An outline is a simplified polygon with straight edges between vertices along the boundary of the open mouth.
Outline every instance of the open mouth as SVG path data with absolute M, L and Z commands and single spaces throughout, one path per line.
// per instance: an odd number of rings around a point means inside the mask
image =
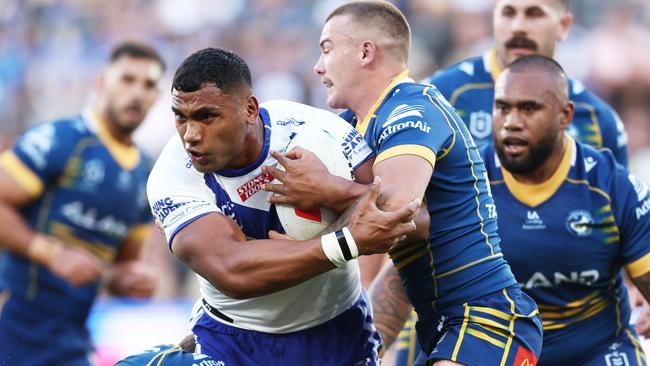
M 194 162 L 199 163 L 203 162 L 206 159 L 207 155 L 207 154 L 201 152 L 195 151 L 197 150 L 188 149 L 187 152 L 188 154 Z
M 503 144 L 505 152 L 509 155 L 519 155 L 523 153 L 528 146 L 528 142 L 522 139 L 515 137 L 507 137 L 503 139 Z
M 136 106 L 129 106 L 125 108 L 125 111 L 128 116 L 135 119 L 140 118 L 143 114 L 142 110 L 140 107 Z

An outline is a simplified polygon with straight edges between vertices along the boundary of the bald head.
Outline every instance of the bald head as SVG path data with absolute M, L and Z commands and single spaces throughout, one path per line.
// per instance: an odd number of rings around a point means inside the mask
M 336 17 L 341 17 L 345 16 L 350 17 L 357 26 L 356 32 L 350 35 L 364 38 L 369 37 L 373 37 L 372 41 L 377 43 L 378 48 L 386 50 L 387 53 L 404 63 L 408 62 L 411 40 L 411 33 L 409 25 L 406 19 L 399 9 L 387 2 L 378 0 L 376 1 L 368 0 L 366 1 L 354 1 L 343 5 L 334 10 L 326 19 L 326 23 Z
M 568 79 L 566 74 L 560 64 L 553 59 L 540 55 L 528 55 L 519 58 L 512 62 L 504 71 L 507 71 L 511 73 L 541 73 L 546 75 L 551 80 L 555 80 L 556 88 L 555 93 L 559 101 L 566 102 L 569 98 Z

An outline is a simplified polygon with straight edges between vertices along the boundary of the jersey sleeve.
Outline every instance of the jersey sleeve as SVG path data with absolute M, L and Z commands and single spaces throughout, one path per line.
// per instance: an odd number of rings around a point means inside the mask
M 11 149 L 7 150 L 0 154 L 0 164 L 11 177 L 33 197 L 39 196 L 43 191 L 45 186 L 58 177 L 64 168 L 68 159 L 76 145 L 74 131 L 66 131 L 62 124 L 47 123 L 30 128 L 19 137 Z
M 619 165 L 614 177 L 612 202 L 615 206 L 616 217 L 620 235 L 622 261 L 629 275 L 634 278 L 650 272 L 650 193 L 646 184 Z
M 617 162 L 626 167 L 628 166 L 628 153 L 627 148 L 628 138 L 625 130 L 624 125 L 619 116 L 611 107 L 607 106 L 599 111 L 599 119 L 601 123 L 603 146 L 611 150 Z
M 154 167 L 147 183 L 147 194 L 151 211 L 156 219 L 157 223 L 163 230 L 170 247 L 176 234 L 195 220 L 211 212 L 223 213 L 216 204 L 215 196 L 207 185 L 205 176 L 194 169 L 190 160 L 185 153 L 177 136 L 174 136 L 164 149 Z
M 347 156 L 353 169 L 356 169 L 367 160 L 374 156 L 372 150 L 361 135 L 356 131 L 352 125 L 342 118 L 333 113 L 323 110 L 317 109 L 315 113 L 319 114 L 315 119 L 319 125 L 337 139 L 340 143 L 346 156 Z
M 376 119 L 373 134 L 377 149 L 377 156 L 375 164 L 392 157 L 402 155 L 414 155 L 422 157 L 435 166 L 436 156 L 444 156 L 454 143 L 455 137 L 454 125 L 459 123 L 455 113 L 446 101 L 434 88 L 430 88 L 422 94 L 403 99 L 379 114 Z

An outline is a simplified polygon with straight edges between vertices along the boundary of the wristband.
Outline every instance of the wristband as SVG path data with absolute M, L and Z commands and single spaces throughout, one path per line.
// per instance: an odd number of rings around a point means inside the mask
M 321 242 L 323 250 L 326 256 L 335 266 L 339 267 L 349 261 L 358 257 L 359 253 L 355 242 L 349 230 L 345 226 L 344 228 L 333 233 L 326 234 L 321 237 Z
M 27 254 L 30 259 L 43 265 L 48 265 L 53 258 L 63 249 L 61 243 L 44 235 L 36 234 L 27 247 Z

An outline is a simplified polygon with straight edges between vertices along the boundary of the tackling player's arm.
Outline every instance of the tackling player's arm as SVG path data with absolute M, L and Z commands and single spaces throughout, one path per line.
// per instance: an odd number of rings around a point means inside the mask
M 25 221 L 19 210 L 40 196 L 43 190 L 43 184 L 36 175 L 20 162 L 18 158 L 10 151 L 2 153 L 0 168 L 0 231 L 0 247 L 8 250 L 17 255 L 25 257 L 45 267 L 71 284 L 76 286 L 86 284 L 95 280 L 100 276 L 103 266 L 99 258 L 84 249 L 65 245 L 57 239 L 51 236 L 35 232 Z M 19 182 L 28 179 L 33 183 L 29 186 Z M 20 179 L 16 174 L 24 174 Z M 17 171 L 16 166 L 20 167 Z
M 399 275 L 393 263 L 390 262 L 385 264 L 376 278 L 373 282 L 370 288 L 370 295 L 372 303 L 374 322 L 383 342 L 383 351 L 388 350 L 403 328 L 406 321 L 412 308 L 411 304 L 407 297 Z
M 373 181 L 372 165 L 375 159 L 369 159 L 354 170 L 354 181 L 330 174 L 325 166 L 313 152 L 297 147 L 283 155 L 275 150 L 270 154 L 284 167 L 284 171 L 272 166 L 263 166 L 263 171 L 283 183 L 281 184 L 266 184 L 262 189 L 275 193 L 269 197 L 269 202 L 273 204 L 286 204 L 305 210 L 309 210 L 324 207 L 338 213 L 342 212 L 349 207 L 368 191 L 368 185 Z
M 138 297 L 149 297 L 153 295 L 156 285 L 156 277 L 153 268 L 141 258 L 144 247 L 147 243 L 154 225 L 149 224 L 142 224 L 135 227 L 127 237 L 121 244 L 114 264 L 107 273 L 106 278 L 106 288 L 111 294 L 119 296 Z
M 324 253 L 320 238 L 303 241 L 281 240 L 256 240 L 246 241 L 245 235 L 234 221 L 222 214 L 213 212 L 200 217 L 181 229 L 172 240 L 171 246 L 176 255 L 194 271 L 203 277 L 228 296 L 237 299 L 261 296 L 294 286 L 309 279 L 336 267 Z M 398 210 L 390 213 L 379 210 L 376 206 L 376 201 L 379 194 L 379 184 L 374 184 L 369 193 L 364 197 L 351 215 L 348 227 L 354 239 L 360 256 L 388 251 L 395 239 L 416 229 L 412 220 L 419 207 L 418 201 L 412 200 Z
M 637 289 L 631 289 L 631 291 L 637 291 L 642 294 L 645 301 L 641 301 L 642 305 L 642 313 L 638 318 L 636 322 L 636 326 L 637 332 L 647 337 L 650 336 L 650 307 L 647 302 L 650 302 L 650 272 L 635 278 L 631 278 L 631 280 L 636 288 Z M 636 304 L 631 304 L 634 308 Z M 640 302 L 637 299 L 637 304 Z

